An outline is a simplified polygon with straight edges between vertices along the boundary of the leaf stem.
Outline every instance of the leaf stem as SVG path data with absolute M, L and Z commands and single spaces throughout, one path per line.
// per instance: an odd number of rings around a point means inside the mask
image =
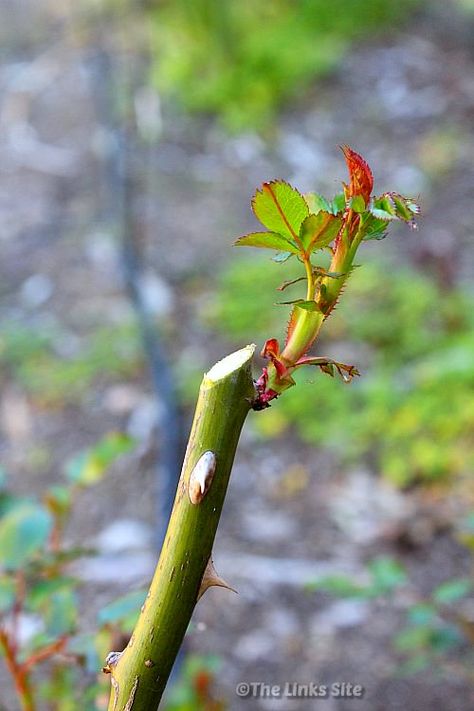
M 306 273 L 307 283 L 307 293 L 306 300 L 311 302 L 314 298 L 315 292 L 315 286 L 314 281 L 311 261 L 310 257 L 305 255 L 303 259 Z

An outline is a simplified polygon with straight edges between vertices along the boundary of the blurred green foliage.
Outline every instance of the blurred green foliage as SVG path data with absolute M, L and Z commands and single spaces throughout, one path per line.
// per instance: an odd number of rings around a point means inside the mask
M 5 323 L 0 336 L 0 369 L 6 377 L 10 377 L 30 395 L 47 404 L 54 404 L 79 400 L 98 377 L 108 381 L 115 377 L 129 377 L 135 373 L 143 358 L 141 351 L 139 335 L 136 326 L 124 324 L 117 326 L 102 327 L 80 341 L 71 343 L 69 336 L 55 329 L 45 329 L 41 331 L 36 328 Z
M 224 125 L 232 131 L 264 127 L 270 122 L 278 108 L 292 100 L 298 99 L 315 78 L 328 73 L 340 61 L 352 41 L 371 37 L 375 32 L 391 33 L 396 25 L 403 21 L 422 0 L 276 0 L 272 2 L 256 0 L 163 0 L 159 3 L 148 3 L 150 17 L 153 58 L 153 79 L 159 88 L 173 95 L 189 110 L 218 115 Z
M 370 458 L 384 475 L 401 487 L 418 482 L 442 481 L 471 470 L 474 463 L 472 433 L 474 429 L 474 400 L 467 396 L 474 384 L 474 315 L 471 295 L 461 289 L 445 290 L 427 276 L 411 268 L 370 262 L 353 273 L 347 287 L 348 298 L 343 299 L 329 320 L 317 349 L 318 354 L 340 357 L 354 364 L 363 376 L 346 386 L 315 371 L 313 390 L 307 385 L 289 390 L 281 401 L 254 421 L 265 436 L 278 436 L 288 425 L 294 425 L 304 441 L 331 447 L 346 458 Z M 255 255 L 252 259 L 236 259 L 219 278 L 217 295 L 203 317 L 224 335 L 238 342 L 254 340 L 258 343 L 281 335 L 282 307 L 272 306 L 280 297 L 274 290 L 280 281 L 273 264 Z M 296 379 L 308 383 L 308 374 L 297 375 Z M 293 276 L 285 268 L 285 278 Z M 301 264 L 293 267 L 300 273 Z
M 404 568 L 395 560 L 384 555 L 371 561 L 368 565 L 369 581 L 365 584 L 355 583 L 349 576 L 341 575 L 332 575 L 312 581 L 305 586 L 308 591 L 313 592 L 320 591 L 344 598 L 375 598 L 391 592 L 406 583 L 407 577 Z
M 134 627 L 147 591 L 142 589 L 128 593 L 99 608 L 95 633 L 86 632 L 81 621 L 81 580 L 73 575 L 68 567 L 71 562 L 97 554 L 95 550 L 71 545 L 65 541 L 64 531 L 80 492 L 102 480 L 116 460 L 132 449 L 133 441 L 122 433 L 112 432 L 105 436 L 91 448 L 75 456 L 65 464 L 63 481 L 48 488 L 41 498 L 14 495 L 9 489 L 7 476 L 0 469 L 0 658 L 11 648 L 19 666 L 26 663 L 30 669 L 26 680 L 35 700 L 48 702 L 48 707 L 63 711 L 97 711 L 104 708 L 104 700 L 108 697 L 110 681 L 101 671 L 106 655 L 113 649 L 124 647 Z M 211 688 L 214 672 L 218 665 L 217 657 L 192 655 L 184 663 L 178 679 L 169 691 L 166 708 L 175 711 L 223 708 L 212 697 Z M 30 635 L 18 636 L 22 620 L 29 620 L 31 631 Z M 35 674 L 36 666 L 41 663 L 41 675 Z
M 404 568 L 397 560 L 384 556 L 370 561 L 367 567 L 369 581 L 365 584 L 355 583 L 350 576 L 340 575 L 317 579 L 305 587 L 310 592 L 324 592 L 336 597 L 371 600 L 375 598 L 396 599 L 399 591 L 414 600 L 405 613 L 405 625 L 394 637 L 392 645 L 401 658 L 400 673 L 411 674 L 436 665 L 442 669 L 444 663 L 448 661 L 450 651 L 474 644 L 474 628 L 468 612 L 474 589 L 473 581 L 465 578 L 452 578 L 435 587 L 427 597 L 410 588 L 410 579 Z M 463 609 L 463 602 L 468 604 Z
M 107 683 L 98 676 L 102 660 L 110 650 L 114 634 L 120 629 L 117 618 L 99 616 L 99 631 L 95 634 L 84 633 L 80 628 L 80 580 L 68 572 L 68 564 L 94 552 L 83 547 L 73 547 L 64 540 L 64 530 L 79 492 L 102 479 L 116 460 L 132 448 L 133 442 L 122 433 L 110 433 L 85 453 L 74 458 L 65 468 L 65 481 L 46 490 L 42 498 L 17 496 L 7 488 L 7 477 L 3 476 L 0 485 L 0 654 L 11 655 L 8 670 L 12 670 L 11 656 L 19 674 L 23 663 L 28 667 L 27 683 L 36 699 L 54 701 L 54 708 L 64 711 L 80 708 L 86 711 L 97 711 L 97 696 Z M 22 619 L 30 620 L 31 634 L 22 637 L 18 634 Z M 42 662 L 42 675 L 37 678 L 33 671 Z

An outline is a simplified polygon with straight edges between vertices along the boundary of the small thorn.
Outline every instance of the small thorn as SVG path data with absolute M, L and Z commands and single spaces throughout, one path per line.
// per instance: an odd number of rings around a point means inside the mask
M 209 588 L 215 586 L 225 588 L 238 594 L 236 590 L 229 585 L 225 580 L 220 577 L 215 569 L 212 559 L 210 556 L 203 575 L 197 598 L 198 601 Z

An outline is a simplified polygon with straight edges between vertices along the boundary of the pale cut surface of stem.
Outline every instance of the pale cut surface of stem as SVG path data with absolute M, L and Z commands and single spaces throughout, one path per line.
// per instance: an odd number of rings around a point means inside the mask
M 158 707 L 169 676 L 196 604 L 203 590 L 213 585 L 223 586 L 224 582 L 216 576 L 212 564 L 208 565 L 241 430 L 255 395 L 251 371 L 251 364 L 255 348 L 252 344 L 228 356 L 214 366 L 203 378 L 172 513 L 156 570 L 138 621 L 128 645 L 121 655 L 111 656 L 107 667 L 111 674 L 111 693 L 108 711 L 155 711 Z

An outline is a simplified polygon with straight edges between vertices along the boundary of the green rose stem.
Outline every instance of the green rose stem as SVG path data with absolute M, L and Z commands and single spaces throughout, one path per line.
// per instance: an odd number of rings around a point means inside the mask
M 315 366 L 332 376 L 337 372 L 347 382 L 358 373 L 356 368 L 325 357 L 308 354 L 325 320 L 334 309 L 354 264 L 355 254 L 362 241 L 383 238 L 391 221 L 400 220 L 412 225 L 419 209 L 415 202 L 396 193 L 385 193 L 377 198 L 372 196 L 373 176 L 365 160 L 346 145 L 343 149 L 351 181 L 343 186 L 342 205 L 338 195 L 331 203 L 317 194 L 302 195 L 284 180 L 264 183 L 251 200 L 254 214 L 268 231 L 250 233 L 239 238 L 235 245 L 278 250 L 283 261 L 296 254 L 304 266 L 307 283 L 306 300 L 296 298 L 291 316 L 283 351 L 275 337 L 266 341 L 261 355 L 269 362 L 254 385 L 250 365 L 255 346 L 248 346 L 220 361 L 204 377 L 173 509 L 157 568 L 140 616 L 127 648 L 122 652 L 110 652 L 104 671 L 110 673 L 112 686 L 109 711 L 153 711 L 157 709 L 196 603 L 207 588 L 213 585 L 228 586 L 215 573 L 211 556 L 213 543 L 242 426 L 250 408 L 261 410 L 284 391 L 295 384 L 291 373 L 303 366 Z M 329 271 L 312 264 L 311 254 L 328 248 L 332 255 Z M 283 284 L 281 290 L 301 279 L 297 279 Z
M 341 274 L 339 278 L 329 277 L 323 278 L 317 295 L 310 258 L 304 260 L 307 283 L 306 302 L 315 301 L 315 310 L 295 309 L 294 321 L 291 333 L 285 347 L 280 355 L 280 359 L 287 368 L 288 376 L 296 369 L 295 365 L 300 357 L 306 354 L 316 339 L 325 320 L 330 314 L 336 303 L 353 266 L 353 260 L 363 237 L 363 233 L 360 229 L 350 241 L 347 234 L 343 233 L 335 250 L 329 269 L 330 274 Z M 282 382 L 275 367 L 274 363 L 269 363 L 267 370 L 268 374 L 268 388 L 280 393 L 294 384 L 290 381 Z M 348 218 L 349 227 L 351 214 L 349 211 Z
M 229 586 L 217 576 L 212 564 L 211 553 L 242 426 L 255 398 L 255 390 L 251 373 L 251 364 L 255 347 L 251 345 L 235 352 L 216 364 L 203 378 L 173 509 L 157 567 L 138 621 L 127 647 L 123 653 L 109 653 L 104 671 L 111 674 L 111 691 L 109 711 L 154 711 L 158 707 L 173 665 L 197 602 L 203 592 L 212 585 Z

